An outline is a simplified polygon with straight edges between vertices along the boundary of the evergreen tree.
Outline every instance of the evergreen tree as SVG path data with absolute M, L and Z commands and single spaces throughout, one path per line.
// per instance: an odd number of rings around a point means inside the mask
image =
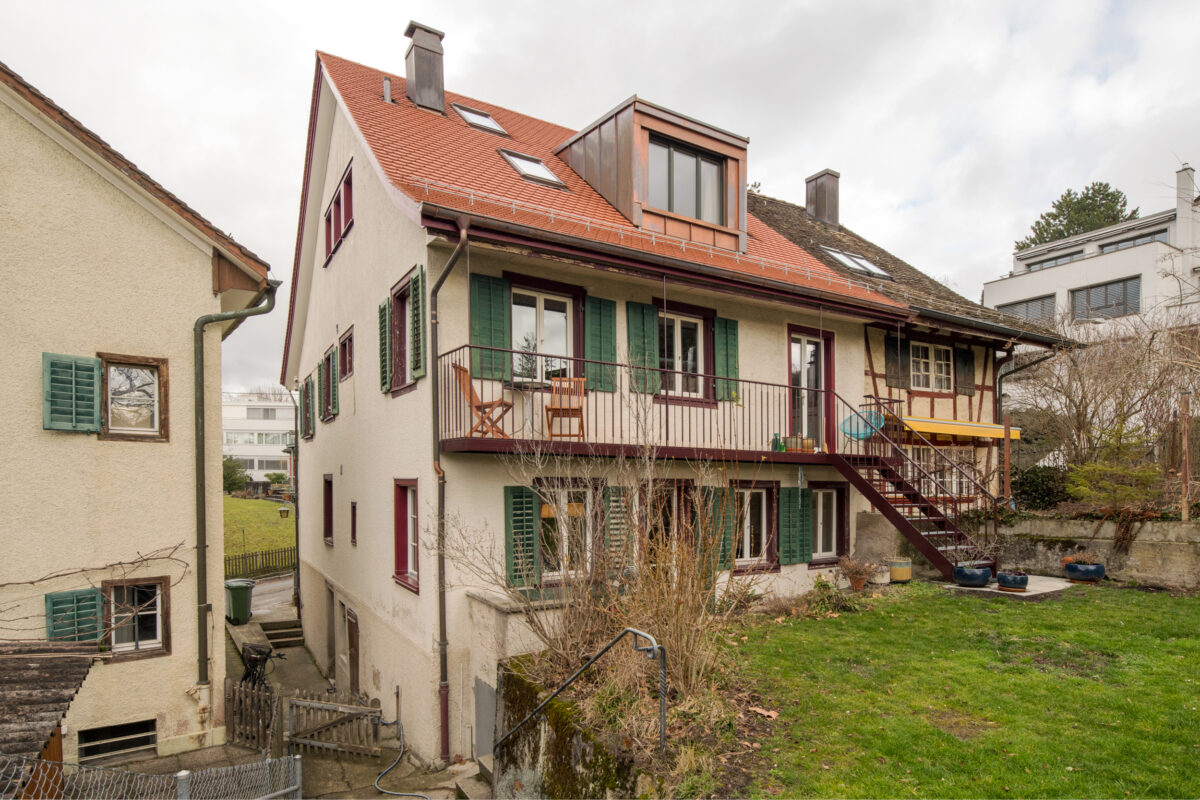
M 1123 192 L 1110 186 L 1107 182 L 1094 182 L 1078 193 L 1069 188 L 1058 200 L 1053 202 L 1051 210 L 1042 214 L 1031 226 L 1031 233 L 1025 238 L 1014 243 L 1014 249 L 1020 250 L 1094 230 L 1139 217 L 1139 208 L 1127 212 L 1127 197 Z

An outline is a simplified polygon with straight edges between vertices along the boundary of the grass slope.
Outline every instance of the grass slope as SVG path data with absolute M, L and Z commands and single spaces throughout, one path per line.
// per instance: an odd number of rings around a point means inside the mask
M 754 687 L 766 708 L 781 712 L 751 758 L 757 761 L 751 794 L 766 797 L 1200 797 L 1200 693 L 1200 598 L 1100 587 L 1076 587 L 1059 599 L 1035 603 L 954 595 L 933 585 L 913 584 L 895 595 L 872 601 L 874 610 L 822 619 L 749 617 L 749 630 L 730 640 L 743 685 Z
M 236 498 L 224 496 L 224 550 L 226 555 L 237 555 L 241 553 L 295 546 L 295 519 L 291 514 L 288 519 L 281 519 L 278 511 L 280 503 L 274 501 Z M 245 534 L 243 544 L 243 530 Z

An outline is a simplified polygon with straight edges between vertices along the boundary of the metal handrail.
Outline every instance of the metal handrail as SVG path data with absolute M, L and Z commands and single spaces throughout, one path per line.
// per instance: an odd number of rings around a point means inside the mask
M 627 634 L 634 635 L 634 651 L 645 652 L 650 659 L 659 658 L 659 721 L 660 725 L 659 738 L 659 752 L 665 750 L 666 667 L 666 658 L 665 647 L 659 645 L 654 637 L 642 631 L 628 627 L 623 630 L 578 669 L 562 684 L 525 717 L 493 744 L 493 754 L 519 729 L 531 720 L 555 698 L 578 678 L 602 656 Z M 638 638 L 644 638 L 648 644 L 638 646 Z

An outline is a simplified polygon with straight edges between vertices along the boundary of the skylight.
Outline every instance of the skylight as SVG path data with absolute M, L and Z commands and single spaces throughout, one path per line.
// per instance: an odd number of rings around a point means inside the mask
M 453 107 L 466 122 L 471 126 L 507 136 L 507 131 L 489 114 L 485 112 L 479 111 L 457 104 L 452 104 Z
M 846 267 L 852 270 L 887 279 L 892 279 L 889 274 L 863 257 L 824 247 L 825 251 Z
M 510 164 L 521 176 L 530 180 L 562 187 L 566 185 L 541 161 L 533 157 L 506 150 L 499 150 Z

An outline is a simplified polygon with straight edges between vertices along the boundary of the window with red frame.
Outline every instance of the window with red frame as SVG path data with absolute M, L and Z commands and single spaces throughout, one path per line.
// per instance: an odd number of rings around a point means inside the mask
M 323 479 L 323 538 L 326 544 L 332 545 L 334 541 L 334 509 L 333 478 L 332 474 L 326 474 Z
M 357 502 L 351 502 L 350 507 L 350 542 L 353 547 L 357 545 Z
M 353 373 L 353 361 L 354 351 L 353 328 L 349 328 L 339 341 L 338 376 L 339 380 L 344 380 Z
M 417 485 L 415 480 L 397 480 L 394 485 L 394 579 L 399 583 L 415 591 L 418 587 L 419 545 L 419 536 L 417 496 Z
M 353 223 L 353 196 L 351 167 L 347 167 L 346 171 L 343 176 L 325 214 L 325 256 L 327 260 L 337 248 Z

